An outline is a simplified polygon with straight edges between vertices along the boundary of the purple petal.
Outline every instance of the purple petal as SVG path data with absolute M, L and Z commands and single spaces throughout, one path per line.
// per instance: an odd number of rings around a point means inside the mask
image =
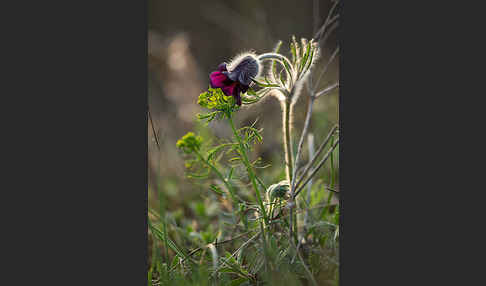
M 226 85 L 222 87 L 221 88 L 223 92 L 226 96 L 232 96 L 237 88 L 237 82 L 233 82 L 232 84 L 228 85 Z
M 218 66 L 218 71 L 222 72 L 223 71 L 227 71 L 226 64 L 227 63 L 223 63 Z
M 222 88 L 227 85 L 228 77 L 221 72 L 222 71 L 216 71 L 210 74 L 210 83 L 212 88 Z

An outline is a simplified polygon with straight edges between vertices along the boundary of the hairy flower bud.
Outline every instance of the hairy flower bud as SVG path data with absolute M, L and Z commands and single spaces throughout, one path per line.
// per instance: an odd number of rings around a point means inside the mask
M 255 54 L 245 53 L 235 58 L 229 64 L 223 63 L 219 65 L 218 70 L 210 74 L 210 84 L 212 88 L 220 88 L 226 96 L 232 96 L 236 99 L 236 104 L 240 106 L 242 103 L 240 94 L 247 92 L 252 79 L 258 76 L 261 70 L 259 62 Z
M 243 54 L 232 61 L 228 66 L 228 72 L 225 72 L 229 78 L 234 81 L 239 81 L 241 84 L 249 86 L 253 78 L 258 77 L 260 70 L 260 64 L 257 59 L 253 54 Z
M 267 198 L 270 202 L 274 200 L 276 198 L 284 198 L 287 193 L 289 190 L 289 185 L 288 181 L 285 180 L 278 183 L 271 185 L 267 190 Z

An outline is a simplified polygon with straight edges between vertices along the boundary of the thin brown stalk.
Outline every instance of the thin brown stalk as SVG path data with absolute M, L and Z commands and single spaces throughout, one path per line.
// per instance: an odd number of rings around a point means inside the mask
M 229 239 L 222 241 L 216 241 L 213 243 L 208 244 L 202 247 L 199 247 L 193 250 L 189 253 L 187 255 L 180 263 L 182 263 L 193 255 L 201 250 L 206 248 L 210 246 L 210 245 L 219 246 L 219 245 L 231 242 L 247 235 L 252 231 L 248 231 L 248 232 L 243 233 L 230 239 Z M 172 271 L 173 269 L 169 270 Z
M 152 118 L 150 111 L 150 108 L 148 108 L 148 113 L 149 119 L 151 123 L 153 133 L 157 146 L 160 152 L 160 147 L 156 131 L 155 130 Z
M 304 260 L 300 254 L 295 244 L 291 244 L 294 246 L 296 253 L 300 260 L 304 268 L 312 283 L 312 285 L 316 286 L 318 285 L 316 281 L 306 264 Z
M 316 93 L 315 97 L 317 97 L 327 94 L 336 88 L 339 87 L 339 82 L 337 82 L 333 84 Z
M 295 183 L 296 172 L 299 164 L 301 160 L 301 154 L 303 147 L 304 139 L 305 139 L 307 135 L 311 117 L 313 109 L 313 105 L 315 100 L 315 97 L 311 95 L 310 97 L 309 95 L 309 102 L 306 116 L 303 130 L 300 138 L 296 155 L 295 160 L 293 172 L 292 182 L 291 186 L 293 187 Z M 292 189 L 291 192 L 292 194 Z
M 337 140 L 326 154 L 322 160 L 321 160 L 317 166 L 311 173 L 304 182 L 303 184 L 299 186 L 295 194 L 296 197 L 302 190 L 305 186 L 312 178 L 317 172 L 324 164 L 327 160 L 329 156 L 337 146 L 339 142 L 339 140 Z
M 312 160 L 308 163 L 303 172 L 300 176 L 295 185 L 296 186 L 298 186 L 302 181 L 306 174 L 309 170 L 314 164 L 315 163 L 327 144 L 334 133 L 337 129 L 338 127 L 336 124 L 329 133 L 325 140 L 321 144 Z
M 335 1 L 334 5 L 333 5 L 329 11 L 328 15 L 324 23 L 321 27 L 317 32 L 314 37 L 316 39 L 319 41 L 320 40 L 322 35 L 326 30 L 330 23 L 332 23 L 331 19 L 331 15 L 332 15 L 339 2 L 340 1 Z
M 339 51 L 339 47 L 338 45 L 326 64 L 321 72 L 315 85 L 313 88 L 314 91 L 317 87 L 322 78 L 327 71 L 330 65 L 330 64 L 334 59 L 338 53 Z
M 212 275 L 213 275 L 218 272 L 221 267 L 225 264 L 233 257 L 242 249 L 247 246 L 247 245 L 258 237 L 262 232 L 260 231 L 257 233 L 248 240 L 241 245 L 233 254 L 222 262 L 221 266 L 220 266 L 216 269 L 214 271 Z

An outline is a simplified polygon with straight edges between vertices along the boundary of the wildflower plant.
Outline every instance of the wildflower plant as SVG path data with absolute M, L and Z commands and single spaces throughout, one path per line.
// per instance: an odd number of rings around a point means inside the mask
M 339 233 L 339 210 L 337 206 L 331 215 L 331 191 L 319 216 L 311 211 L 316 201 L 323 201 L 321 187 L 318 193 L 311 194 L 312 179 L 328 160 L 333 161 L 333 152 L 339 144 L 338 125 L 331 129 L 317 149 L 304 164 L 302 153 L 304 142 L 307 138 L 314 101 L 338 87 L 338 82 L 318 91 L 315 82 L 314 68 L 321 55 L 320 46 L 334 29 L 338 16 L 332 16 L 337 1 L 322 26 L 317 32 L 314 38 L 309 40 L 292 37 L 289 46 L 289 57 L 281 53 L 282 41 L 278 43 L 272 52 L 257 54 L 253 52 L 243 53 L 227 63 L 221 63 L 209 76 L 209 88 L 198 96 L 197 102 L 206 112 L 196 116 L 199 120 L 207 122 L 219 120 L 227 123 L 232 132 L 232 138 L 215 146 L 192 132 L 188 132 L 175 144 L 184 154 L 189 177 L 211 181 L 208 187 L 226 206 L 228 220 L 225 232 L 233 237 L 222 241 L 222 231 L 217 235 L 210 235 L 211 231 L 206 232 L 204 242 L 190 252 L 185 252 L 167 237 L 167 232 L 151 228 L 152 232 L 158 233 L 168 247 L 174 251 L 175 257 L 170 266 L 167 259 L 163 277 L 168 281 L 175 278 L 173 272 L 177 267 L 187 273 L 199 264 L 195 258 L 196 253 L 202 252 L 198 261 L 204 261 L 207 254 L 211 257 L 211 266 L 202 269 L 213 282 L 218 281 L 223 285 L 242 285 L 257 284 L 261 281 L 278 281 L 280 273 L 287 271 L 292 274 L 280 281 L 298 284 L 299 278 L 317 286 L 315 277 L 319 270 L 310 271 L 308 265 L 317 259 L 309 247 L 329 243 L 336 243 Z M 280 103 L 282 114 L 282 138 L 285 178 L 268 186 L 263 178 L 259 177 L 256 170 L 262 160 L 250 161 L 254 144 L 263 144 L 263 130 L 256 127 L 256 123 L 238 128 L 234 122 L 234 113 L 245 111 L 241 107 L 258 103 L 266 96 L 274 96 Z M 307 85 L 308 106 L 303 129 L 297 146 L 292 146 L 292 122 L 294 106 L 302 95 Z M 222 253 L 217 247 L 234 243 L 246 236 L 246 241 L 237 245 L 235 251 Z M 317 79 L 318 83 L 339 51 L 338 47 L 328 60 Z M 299 228 L 297 214 L 306 211 L 305 227 Z M 301 203 L 296 202 L 306 185 L 308 197 L 300 199 Z M 238 169 L 244 171 L 239 180 L 236 174 Z M 238 235 L 233 232 L 238 229 L 243 232 Z

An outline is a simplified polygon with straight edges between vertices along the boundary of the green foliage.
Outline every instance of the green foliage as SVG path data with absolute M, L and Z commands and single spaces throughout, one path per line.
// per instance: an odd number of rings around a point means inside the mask
M 208 91 L 204 92 L 200 94 L 197 103 L 201 106 L 208 109 L 228 110 L 232 110 L 235 104 L 234 98 L 231 96 L 226 96 L 220 88 L 209 88 Z
M 206 114 L 198 114 L 197 116 L 199 120 L 205 120 L 209 122 L 217 118 L 230 117 L 232 113 L 238 110 L 239 108 L 233 96 L 226 96 L 220 88 L 209 88 L 208 91 L 204 92 L 199 95 L 197 103 L 202 107 L 209 109 L 214 111 Z
M 255 79 L 253 81 L 261 87 L 281 87 L 281 85 L 276 83 L 270 83 L 270 81 L 266 78 L 264 78 L 265 82 L 265 83 Z
M 275 79 L 277 79 L 278 78 L 277 73 L 277 63 L 278 62 L 274 61 L 272 63 L 272 72 Z M 278 53 L 280 50 L 282 43 L 282 41 L 279 41 L 277 45 L 274 50 L 274 53 Z
M 290 44 L 290 48 L 292 56 L 292 64 L 295 64 L 299 62 L 300 56 L 300 47 L 296 40 L 295 34 L 294 36 L 293 34 L 292 39 Z
M 197 136 L 192 132 L 188 132 L 187 134 L 183 136 L 180 140 L 177 141 L 176 146 L 181 149 L 185 153 L 191 153 L 195 151 L 199 151 L 200 148 L 203 140 L 201 136 Z

